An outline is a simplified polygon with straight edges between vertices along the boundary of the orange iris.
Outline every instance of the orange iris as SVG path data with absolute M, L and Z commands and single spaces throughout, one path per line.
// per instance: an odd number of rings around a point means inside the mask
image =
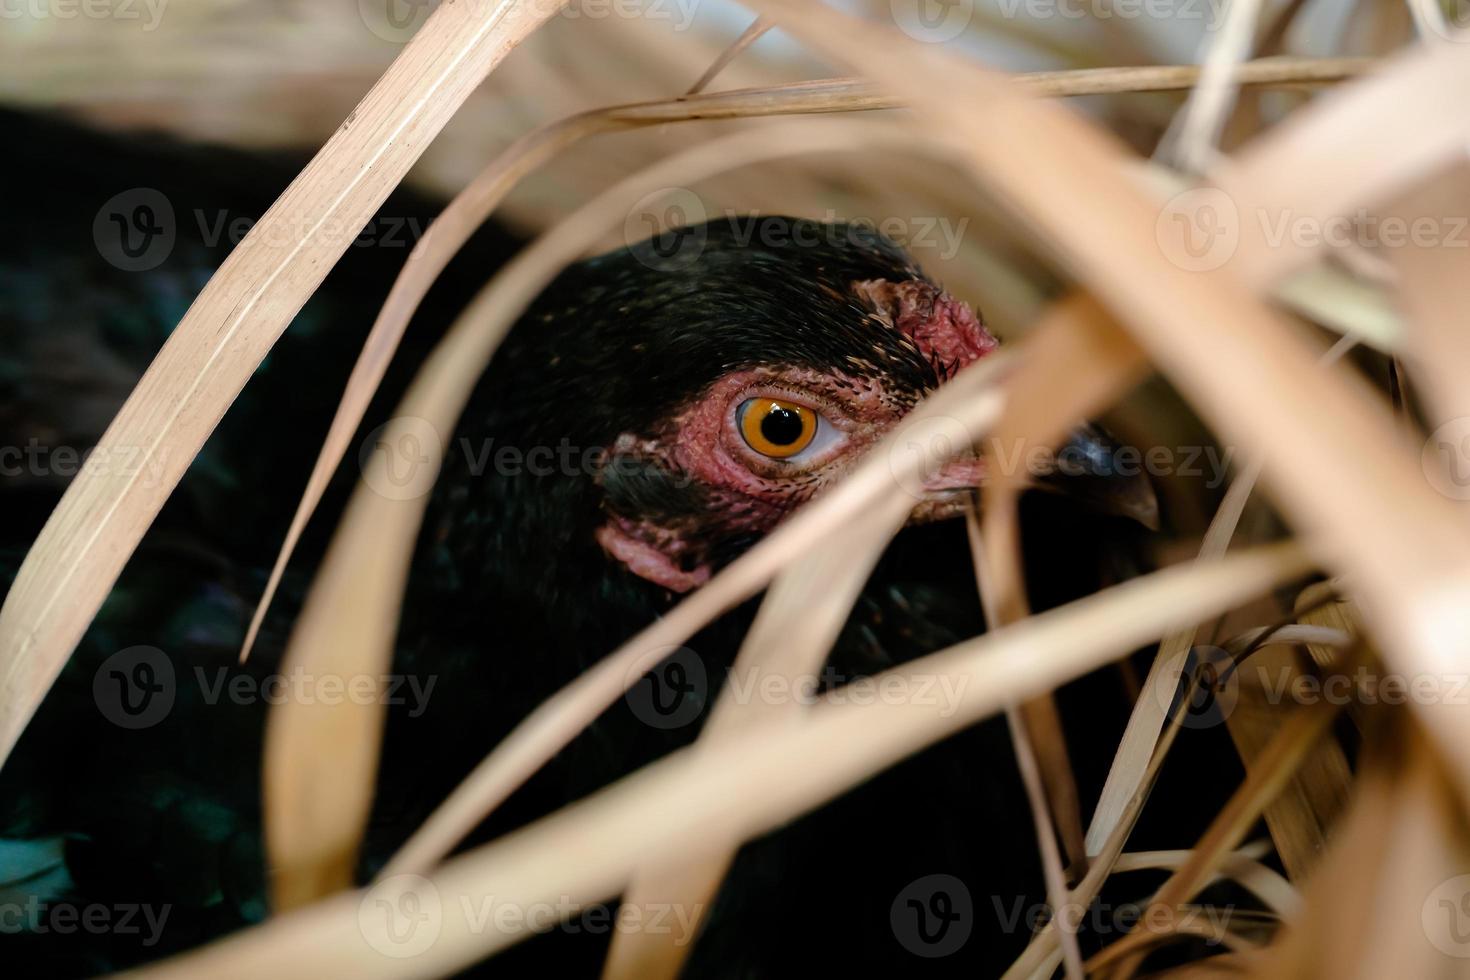
M 749 400 L 744 405 L 739 424 L 743 438 L 753 450 L 771 458 L 784 459 L 798 454 L 812 442 L 817 430 L 817 414 L 809 408 L 784 400 L 763 397 Z

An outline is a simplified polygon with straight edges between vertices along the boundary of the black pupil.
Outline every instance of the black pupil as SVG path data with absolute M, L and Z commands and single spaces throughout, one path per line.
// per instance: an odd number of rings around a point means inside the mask
M 761 421 L 760 428 L 763 437 L 772 444 L 778 446 L 789 446 L 795 443 L 801 438 L 803 431 L 803 423 L 798 410 L 774 404 Z

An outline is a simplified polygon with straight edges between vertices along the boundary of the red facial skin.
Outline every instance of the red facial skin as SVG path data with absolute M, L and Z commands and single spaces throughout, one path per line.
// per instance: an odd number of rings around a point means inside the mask
M 878 379 L 796 367 L 772 367 L 734 372 L 718 380 L 659 432 L 642 438 L 624 432 L 610 448 L 612 456 L 630 456 L 652 461 L 668 472 L 685 475 L 706 492 L 708 516 L 700 520 L 717 522 L 722 533 L 763 535 L 772 529 L 794 509 L 828 489 L 915 405 L 912 392 L 888 392 Z M 969 307 L 922 279 L 895 283 L 873 280 L 852 284 L 855 297 L 875 310 L 875 320 L 904 334 L 934 365 L 942 380 L 994 350 L 997 344 Z M 698 553 L 698 537 L 688 528 L 611 515 L 596 535 L 604 550 L 638 576 L 681 594 L 707 582 L 712 570 Z M 746 399 L 769 396 L 795 402 L 819 413 L 831 434 L 789 460 L 771 459 L 748 447 L 738 428 L 738 408 Z M 955 489 L 951 500 L 941 495 L 920 503 L 914 514 L 920 520 L 947 516 L 964 502 L 958 489 L 977 486 L 982 470 L 979 460 L 958 460 L 939 474 L 933 490 Z
M 942 379 L 994 351 L 1000 342 L 982 326 L 972 308 L 927 281 L 914 279 L 895 283 L 880 279 L 853 283 L 853 292 L 866 300 L 884 314 L 892 326 L 909 339 L 935 363 L 947 369 L 939 372 Z

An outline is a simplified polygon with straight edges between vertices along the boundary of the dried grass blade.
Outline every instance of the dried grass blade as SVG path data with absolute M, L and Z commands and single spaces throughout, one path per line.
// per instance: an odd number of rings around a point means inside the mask
M 1038 760 L 1032 732 L 1038 731 L 1060 748 L 1069 783 L 1071 775 L 1070 762 L 1066 759 L 1064 735 L 1052 701 L 1048 692 L 1019 706 L 1007 704 L 1005 714 L 1016 760 L 1028 801 L 1040 853 L 1048 902 L 1053 909 L 1065 909 L 1070 905 L 1066 875 L 1057 841 L 1052 799 Z M 1002 599 L 995 594 L 995 579 L 1011 573 L 994 567 L 989 560 L 976 508 L 972 505 L 965 516 L 973 564 L 987 623 L 993 627 L 1005 624 L 997 608 Z M 1068 980 L 1082 980 L 1084 970 L 1076 936 L 1069 920 L 1064 922 L 1060 934 L 1062 960 Z M 1038 720 L 1028 715 L 1027 709 L 1034 711 L 1039 704 L 1049 707 L 1051 716 Z M 1075 803 L 1075 783 L 1071 787 Z M 1013 527 L 1014 519 L 1005 522 Z M 1076 829 L 1080 838 L 1080 822 Z
M 1170 915 L 1205 885 L 1226 855 L 1236 847 L 1262 815 L 1266 807 L 1287 784 L 1293 774 L 1319 739 L 1326 734 L 1337 713 L 1335 705 L 1312 705 L 1293 714 L 1248 771 L 1246 780 L 1214 820 L 1185 863 L 1169 878 L 1156 895 L 1145 918 L 1156 910 Z M 1103 964 L 1119 962 L 1118 970 L 1125 975 L 1130 974 L 1142 958 L 1131 952 L 1148 943 L 1148 933 L 1136 930 L 1107 948 L 1089 963 L 1089 969 L 1099 969 Z
M 848 526 L 844 534 L 800 558 L 774 580 L 731 670 L 741 689 L 756 690 L 770 678 L 782 678 L 790 690 L 799 690 L 804 677 L 816 676 L 878 558 L 912 511 L 915 501 L 897 482 L 856 522 Z M 678 854 L 635 874 L 621 900 L 627 908 L 665 907 L 686 909 L 696 928 L 742 842 L 707 839 L 698 854 Z M 637 931 L 615 933 L 603 972 L 604 977 L 646 980 L 675 977 L 693 945 L 670 932 Z M 798 702 L 764 703 L 759 697 L 743 702 L 736 699 L 732 682 L 726 686 L 696 744 L 699 749 L 735 739 L 754 726 L 795 725 L 807 709 Z
M 292 553 L 346 450 L 419 302 L 474 229 L 484 222 L 517 181 L 543 163 L 590 136 L 626 128 L 700 120 L 749 118 L 808 113 L 861 111 L 902 107 L 902 100 L 879 93 L 870 82 L 846 77 L 611 107 L 569 117 L 532 132 L 512 145 L 453 200 L 411 253 L 371 331 L 349 381 L 242 646 L 241 660 L 247 658 Z M 1019 83 L 1046 97 L 1189 88 L 1198 78 L 1197 66 L 1152 66 L 1027 73 L 1015 77 Z M 1367 71 L 1375 61 L 1362 58 L 1274 59 L 1241 65 L 1238 80 L 1244 86 L 1339 81 Z
M 1264 308 L 1228 270 L 1189 271 L 1159 249 L 1156 208 L 1121 176 L 1126 153 L 1108 138 L 1051 104 L 1027 100 L 1000 79 L 927 46 L 902 43 L 891 34 L 826 8 L 787 0 L 759 0 L 755 5 L 827 55 L 861 69 L 914 103 L 916 111 L 961 146 L 973 171 L 1047 238 L 1072 269 L 1114 311 L 1163 370 L 1225 438 L 1265 455 L 1273 493 L 1285 516 L 1327 550 L 1332 565 L 1358 574 L 1385 653 L 1399 670 L 1429 670 L 1470 660 L 1470 539 L 1448 502 L 1428 487 L 1399 442 L 1391 419 L 1362 380 L 1343 372 L 1319 372 L 1320 384 L 1301 390 L 1317 354 L 1301 331 Z M 1313 183 L 1370 184 L 1382 192 L 1461 151 L 1468 122 L 1444 86 L 1470 80 L 1470 60 L 1428 51 L 1337 94 L 1325 135 L 1340 143 L 1348 126 L 1357 133 L 1407 77 L 1433 96 L 1395 105 L 1393 157 L 1368 178 L 1338 168 Z M 1437 705 L 1415 706 L 1446 752 L 1470 743 L 1470 717 Z M 1462 788 L 1470 794 L 1470 752 L 1453 755 Z M 1279 127 L 1299 147 L 1303 129 L 1324 136 L 1322 125 Z M 885 57 L 897 44 L 908 54 L 901 60 Z M 1177 317 L 1190 309 L 1189 330 L 1181 329 Z M 1255 379 L 1248 393 L 1235 382 L 1243 376 Z M 1325 496 L 1317 491 L 1325 480 L 1338 491 Z M 1389 506 L 1397 511 L 1393 522 L 1382 520 Z M 1351 197 L 1336 186 L 1334 199 Z
M 438 9 L 343 125 L 234 250 L 205 287 L 109 427 L 96 451 L 104 455 L 126 448 L 139 466 L 88 469 L 76 476 L 28 556 L 0 612 L 0 761 L 6 756 L 164 502 L 221 417 L 280 334 L 361 229 L 461 103 L 515 45 L 558 8 L 556 4 L 519 4 L 509 0 L 465 0 Z M 136 477 L 141 472 L 157 473 L 157 483 L 143 485 Z
M 885 146 L 910 152 L 925 144 L 890 127 L 826 120 L 819 125 L 774 124 L 769 141 L 754 141 L 742 134 L 715 139 L 620 183 L 541 238 L 496 275 L 437 347 L 382 435 L 389 445 L 406 436 L 437 434 L 439 452 L 498 343 L 513 320 L 562 267 L 583 253 L 593 240 L 627 214 L 628 204 L 642 195 L 756 161 L 800 153 Z M 274 882 L 278 902 L 295 903 L 320 892 L 323 882 L 342 882 L 343 868 L 351 865 L 369 810 L 383 719 L 382 704 L 347 702 L 333 705 L 287 700 L 270 711 L 265 754 L 265 799 L 268 855 L 277 871 Z M 422 495 L 408 500 L 378 494 L 364 481 L 354 494 L 291 637 L 282 669 L 314 675 L 381 676 L 390 662 L 407 567 L 428 500 Z M 763 586 L 766 580 L 740 582 L 732 567 L 655 625 L 666 630 L 694 621 L 679 614 L 688 608 L 709 618 Z M 638 679 L 624 660 L 601 664 L 583 680 L 603 683 L 597 706 L 570 733 L 575 733 Z M 970 373 L 993 378 L 1004 358 L 995 367 Z M 976 403 L 981 411 L 994 409 L 982 399 Z
M 737 743 L 682 751 L 550 818 L 447 863 L 425 880 L 412 876 L 383 882 L 374 890 L 335 897 L 132 975 L 133 979 L 170 980 L 207 974 L 224 980 L 272 975 L 349 975 L 364 979 L 444 975 L 525 937 L 524 926 L 489 933 L 467 915 L 480 895 L 517 905 L 604 900 L 617 892 L 635 870 L 671 850 L 697 849 L 707 837 L 747 839 L 820 804 L 888 765 L 1001 709 L 1008 699 L 1034 696 L 1147 642 L 1167 628 L 1223 611 L 1313 567 L 1299 547 L 1285 543 L 1232 556 L 1221 562 L 1168 568 L 876 676 L 879 683 L 909 683 L 921 676 L 950 676 L 960 693 L 952 715 L 910 702 L 823 705 L 806 714 L 806 723 L 794 729 L 762 727 Z M 374 903 L 409 893 L 435 900 L 435 942 L 413 959 L 386 957 L 373 944 Z
M 774 22 L 766 18 L 758 17 L 743 31 L 741 35 L 724 50 L 689 89 L 685 95 L 696 95 L 702 92 L 724 69 L 768 31 L 775 26 Z

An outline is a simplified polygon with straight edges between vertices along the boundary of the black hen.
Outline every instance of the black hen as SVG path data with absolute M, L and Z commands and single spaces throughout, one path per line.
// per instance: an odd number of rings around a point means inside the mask
M 926 279 L 898 248 L 865 228 L 764 217 L 693 228 L 668 251 L 647 243 L 579 264 L 561 275 L 510 333 L 455 433 L 414 564 L 395 668 L 422 692 L 391 712 L 378 798 L 361 871 L 368 878 L 477 761 L 536 705 L 746 549 L 799 505 L 826 489 L 925 394 L 996 346 L 973 313 Z M 258 443 L 287 391 L 307 433 L 322 431 L 336 386 L 301 381 L 361 335 L 374 294 L 361 288 L 399 254 L 352 254 L 308 313 L 332 321 L 315 346 L 290 334 L 187 479 L 5 771 L 6 819 L 0 837 L 66 841 L 62 852 L 33 847 L 53 876 L 42 903 L 143 903 L 172 910 L 155 942 L 42 933 L 15 940 L 59 972 L 82 974 L 190 946 L 262 915 L 257 786 L 262 700 L 237 705 L 208 694 L 241 674 L 258 683 L 270 674 L 299 591 L 289 589 L 248 670 L 229 666 L 277 534 L 305 474 L 309 437 L 277 446 L 265 478 Z M 1006 964 L 1024 943 L 1027 923 L 1014 917 L 1041 897 L 1029 821 L 1003 729 L 988 724 L 922 754 L 826 808 L 743 850 L 690 960 L 688 976 L 767 976 L 785 969 L 966 972 Z M 847 682 L 982 630 L 961 534 L 935 524 L 906 531 L 876 572 L 832 655 L 829 680 Z M 754 610 L 748 604 L 689 641 L 707 677 L 657 718 L 635 697 L 617 705 L 491 818 L 475 837 L 483 840 L 577 798 L 693 738 Z M 142 731 L 119 731 L 98 714 L 91 687 L 106 656 L 137 643 L 159 647 L 174 667 L 179 695 L 169 716 Z M 1099 561 L 1126 532 L 1122 524 L 1053 506 L 1038 540 L 1068 547 L 1065 570 L 1033 585 L 1043 605 L 1097 586 Z M 968 939 L 943 956 L 890 914 L 901 896 L 939 873 L 968 885 Z M 595 972 L 609 936 L 587 922 L 525 943 L 494 963 L 496 972 L 541 972 L 553 963 Z M 980 472 L 972 460 L 937 473 L 916 521 L 953 515 Z M 305 548 L 294 585 L 307 577 L 321 540 Z M 152 350 L 153 335 L 138 346 L 110 339 L 97 349 Z M 162 274 L 125 280 L 132 289 L 169 279 Z M 901 850 L 884 846 L 897 834 L 913 842 Z M 147 320 L 171 324 L 180 307 Z

